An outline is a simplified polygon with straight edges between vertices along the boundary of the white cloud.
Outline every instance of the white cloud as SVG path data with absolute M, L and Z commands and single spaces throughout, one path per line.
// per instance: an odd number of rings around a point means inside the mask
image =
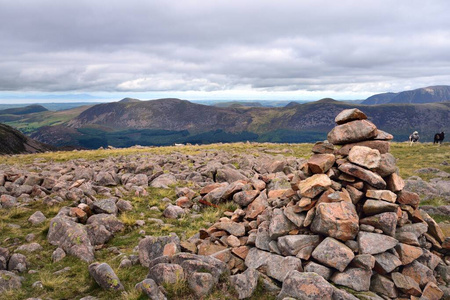
M 437 84 L 448 84 L 450 77 L 450 19 L 446 13 L 450 8 L 449 1 L 365 1 L 347 0 L 341 1 L 321 0 L 296 1 L 292 0 L 198 1 L 193 0 L 179 1 L 100 1 L 78 1 L 2 1 L 0 12 L 0 39 L 3 45 L 0 49 L 0 91 L 21 92 L 31 91 L 52 92 L 163 92 L 202 97 L 205 93 L 215 97 L 235 95 L 236 91 L 247 94 L 239 98 L 274 96 L 281 97 L 302 93 L 306 98 L 316 95 L 361 97 L 376 92 L 395 91 Z

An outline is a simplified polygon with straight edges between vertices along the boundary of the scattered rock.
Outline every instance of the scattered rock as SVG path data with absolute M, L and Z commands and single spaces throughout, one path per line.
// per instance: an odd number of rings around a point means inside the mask
M 256 289 L 258 281 L 259 276 L 259 272 L 249 267 L 246 271 L 241 274 L 235 275 L 230 277 L 230 281 L 231 285 L 235 288 L 238 293 L 239 299 L 243 299 L 251 297 Z
M 89 273 L 94 279 L 100 287 L 106 290 L 125 290 L 119 279 L 115 273 L 109 265 L 105 263 L 94 263 L 89 266 Z
M 31 215 L 28 220 L 31 224 L 36 225 L 38 225 L 44 222 L 46 219 L 45 215 L 40 211 L 37 211 Z
M 145 294 L 152 300 L 167 300 L 167 299 L 158 286 L 155 282 L 154 280 L 150 279 L 147 278 L 142 281 L 135 286 L 135 289 Z
M 281 291 L 277 297 L 278 300 L 284 299 L 290 297 L 297 299 L 314 300 L 318 299 L 327 300 L 333 300 L 332 296 L 334 291 L 333 286 L 329 283 L 322 277 L 316 273 L 304 272 L 300 272 L 293 270 L 288 273 L 282 287 Z

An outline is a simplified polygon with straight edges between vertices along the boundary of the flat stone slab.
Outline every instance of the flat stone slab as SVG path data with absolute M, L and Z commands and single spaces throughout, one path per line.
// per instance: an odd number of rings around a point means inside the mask
M 351 121 L 358 120 L 362 120 L 367 119 L 367 116 L 360 110 L 356 108 L 352 108 L 354 109 L 346 109 L 342 111 L 335 117 L 335 121 L 338 125 L 346 123 Z
M 366 193 L 366 197 L 369 198 L 387 201 L 388 202 L 395 203 L 396 199 L 397 199 L 397 195 L 389 190 L 367 190 Z
M 303 198 L 304 197 L 313 198 L 322 192 L 328 189 L 331 185 L 332 184 L 330 179 L 327 175 L 323 174 L 316 174 L 303 180 L 298 183 L 298 188 Z
M 360 231 L 357 238 L 359 249 L 361 254 L 376 254 L 384 252 L 395 247 L 399 242 L 394 238 L 386 235 L 375 233 L 366 232 Z
M 384 154 L 389 153 L 390 149 L 390 144 L 388 141 L 374 140 L 370 140 L 366 141 L 363 141 L 356 143 L 347 144 L 342 146 L 337 152 L 337 154 L 342 155 L 348 155 L 351 148 L 355 146 L 365 146 L 373 149 L 377 149 L 380 153 L 380 154 Z
M 350 162 L 369 169 L 374 169 L 379 167 L 381 159 L 381 154 L 377 149 L 373 149 L 365 146 L 354 146 L 349 152 L 348 158 Z
M 379 175 L 369 170 L 356 165 L 351 163 L 343 163 L 337 168 L 341 171 L 345 173 L 360 179 L 366 182 L 370 185 L 378 189 L 382 189 L 386 188 L 386 183 L 383 178 Z
M 355 120 L 335 127 L 329 132 L 327 138 L 329 142 L 335 145 L 339 145 L 357 142 L 371 139 L 378 135 L 377 130 L 375 125 L 369 121 L 365 120 Z

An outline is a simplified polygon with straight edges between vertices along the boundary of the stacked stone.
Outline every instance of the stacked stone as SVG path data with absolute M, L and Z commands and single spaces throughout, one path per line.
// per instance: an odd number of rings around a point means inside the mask
M 216 223 L 181 245 L 184 250 L 204 255 L 210 255 L 225 262 L 234 275 L 230 278 L 241 298 L 249 297 L 253 292 L 255 278 L 261 277 L 266 289 L 279 292 L 278 298 L 291 297 L 301 299 L 357 299 L 337 285 L 353 290 L 352 294 L 371 299 L 441 299 L 450 282 L 450 239 L 444 235 L 437 223 L 425 212 L 418 208 L 420 200 L 418 195 L 404 190 L 404 183 L 398 172 L 395 159 L 389 152 L 392 135 L 377 129 L 358 108 L 341 111 L 335 120 L 337 124 L 328 135 L 328 141 L 314 145 L 312 157 L 293 174 L 288 174 L 292 187 L 287 189 L 269 189 L 271 177 L 262 176 L 250 183 L 241 181 L 233 183 L 234 189 L 227 187 L 227 198 L 231 198 L 241 207 L 222 218 Z M 221 187 L 212 188 L 203 199 L 209 199 L 208 195 Z

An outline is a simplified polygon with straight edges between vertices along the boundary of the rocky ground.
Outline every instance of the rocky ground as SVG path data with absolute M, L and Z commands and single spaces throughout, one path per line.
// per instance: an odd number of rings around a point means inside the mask
M 235 147 L 254 148 L 258 151 L 236 153 L 222 147 L 179 147 L 158 155 L 158 149 L 139 149 L 139 153 L 92 159 L 80 158 L 59 162 L 36 158 L 32 163 L 0 164 L 0 298 L 9 299 L 103 299 L 110 298 L 135 299 L 244 299 L 285 299 L 389 299 L 393 298 L 416 299 L 437 299 L 449 297 L 450 261 L 449 219 L 450 175 L 444 159 L 432 167 L 425 164 L 404 181 L 398 174 L 395 157 L 390 154 L 390 135 L 379 130 L 359 113 L 351 112 L 336 120 L 340 123 L 329 135 L 330 144 L 302 145 L 304 149 L 312 148 L 314 155 L 295 156 L 291 147 L 240 144 Z

